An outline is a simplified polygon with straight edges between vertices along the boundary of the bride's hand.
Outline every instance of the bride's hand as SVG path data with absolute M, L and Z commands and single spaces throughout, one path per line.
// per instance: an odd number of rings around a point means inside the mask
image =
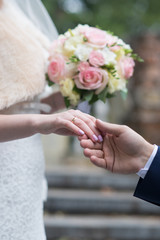
M 96 128 L 95 123 L 96 119 L 94 117 L 84 113 L 78 110 L 69 110 L 64 112 L 48 115 L 41 115 L 41 117 L 38 121 L 36 126 L 37 130 L 37 132 L 44 134 L 48 134 L 53 133 L 61 135 L 70 135 L 81 136 L 86 134 L 93 142 L 102 141 L 102 137 L 100 131 Z

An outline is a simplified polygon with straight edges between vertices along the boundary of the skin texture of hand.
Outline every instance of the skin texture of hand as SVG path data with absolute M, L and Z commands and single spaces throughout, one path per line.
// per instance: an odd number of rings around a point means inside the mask
M 85 134 L 88 138 L 92 139 L 93 142 L 99 141 L 100 142 L 101 141 L 100 132 L 96 127 L 95 124 L 96 119 L 93 117 L 78 110 L 69 110 L 64 112 L 48 115 L 42 115 L 42 118 L 37 119 L 37 131 L 43 134 L 55 133 L 61 135 L 72 135 L 81 136 Z M 47 119 L 46 124 L 44 123 L 44 119 Z M 48 123 L 48 119 L 49 117 L 49 121 Z M 74 118 L 74 122 L 72 121 Z
M 107 123 L 103 122 L 99 120 L 96 120 L 96 126 L 101 132 L 104 137 L 103 143 L 93 143 L 90 139 L 86 139 L 86 137 L 81 137 L 80 139 L 81 145 L 84 149 L 85 156 L 90 158 L 91 162 L 98 166 L 106 169 L 112 172 L 117 173 L 121 173 L 125 174 L 134 173 L 138 172 L 140 169 L 144 167 L 150 156 L 154 148 L 154 146 L 146 141 L 145 139 L 130 128 L 126 126 Z
M 89 138 L 94 142 L 98 141 L 100 142 L 102 137 L 100 137 L 100 131 L 96 129 L 95 123 L 96 119 L 88 114 L 85 114 L 77 110 L 70 110 L 55 114 L 48 114 L 50 115 L 42 114 L 28 114 L 20 115 L 22 114 L 12 115 L 0 115 L 0 142 L 23 138 L 31 136 L 37 133 L 45 134 L 49 134 L 53 133 L 63 135 L 71 135 L 80 136 L 85 135 Z

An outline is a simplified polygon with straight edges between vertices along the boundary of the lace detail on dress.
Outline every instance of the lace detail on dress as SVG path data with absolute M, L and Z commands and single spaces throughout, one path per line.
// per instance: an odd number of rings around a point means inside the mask
M 36 135 L 23 139 L 0 143 L 0 240 L 46 240 L 44 229 L 43 214 L 43 201 L 46 194 L 46 188 L 44 188 L 44 157 L 41 139 L 41 135 L 37 134 Z M 10 108 L 3 110 L 3 114 L 20 114 L 39 113 L 39 110 L 33 108 L 28 106 L 34 106 L 29 102 L 23 103 L 14 105 Z M 38 104 L 38 98 L 33 103 Z
M 41 140 L 39 135 L 36 135 L 25 139 L 17 140 L 0 144 L 0 213 L 0 240 L 45 240 L 43 217 L 43 192 L 44 166 L 44 162 L 43 153 L 41 145 Z

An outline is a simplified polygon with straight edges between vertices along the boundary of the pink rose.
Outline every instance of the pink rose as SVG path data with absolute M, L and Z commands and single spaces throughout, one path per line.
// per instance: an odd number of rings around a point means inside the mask
M 90 66 L 88 62 L 80 62 L 79 66 L 78 64 L 78 69 L 79 71 L 83 71 L 89 67 Z
M 103 53 L 101 53 L 97 51 L 93 51 L 90 53 L 89 60 L 90 64 L 95 67 L 103 66 L 105 62 L 104 58 L 102 54 Z
M 102 48 L 106 46 L 107 42 L 107 36 L 106 32 L 97 28 L 91 27 L 86 27 L 81 29 L 81 33 L 85 35 L 83 36 L 87 39 L 88 43 L 89 43 L 95 46 L 100 47 Z
M 65 61 L 63 57 L 64 56 L 59 55 L 55 55 L 53 59 L 51 61 L 48 67 L 48 75 L 50 80 L 56 83 L 59 83 L 59 79 L 60 80 L 64 77 L 65 73 Z
M 108 74 L 107 76 L 105 75 L 104 77 L 104 71 L 100 69 L 93 67 L 88 67 L 82 71 L 75 77 L 75 81 L 76 85 L 79 89 L 86 89 L 90 90 L 93 89 L 97 89 L 101 87 L 103 86 L 105 81 L 105 85 L 104 87 L 106 86 L 108 78 Z M 101 91 L 104 89 L 103 87 L 103 89 Z
M 122 74 L 125 79 L 128 79 L 133 75 L 135 63 L 133 59 L 131 57 L 125 56 L 121 58 L 120 61 L 120 66 Z

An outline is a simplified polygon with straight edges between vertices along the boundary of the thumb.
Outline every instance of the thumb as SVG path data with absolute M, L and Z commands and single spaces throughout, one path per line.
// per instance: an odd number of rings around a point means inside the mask
M 103 133 L 106 134 L 106 133 L 118 136 L 122 133 L 122 127 L 121 125 L 113 124 L 101 121 L 102 120 L 97 119 L 96 121 L 96 125 L 99 130 Z

